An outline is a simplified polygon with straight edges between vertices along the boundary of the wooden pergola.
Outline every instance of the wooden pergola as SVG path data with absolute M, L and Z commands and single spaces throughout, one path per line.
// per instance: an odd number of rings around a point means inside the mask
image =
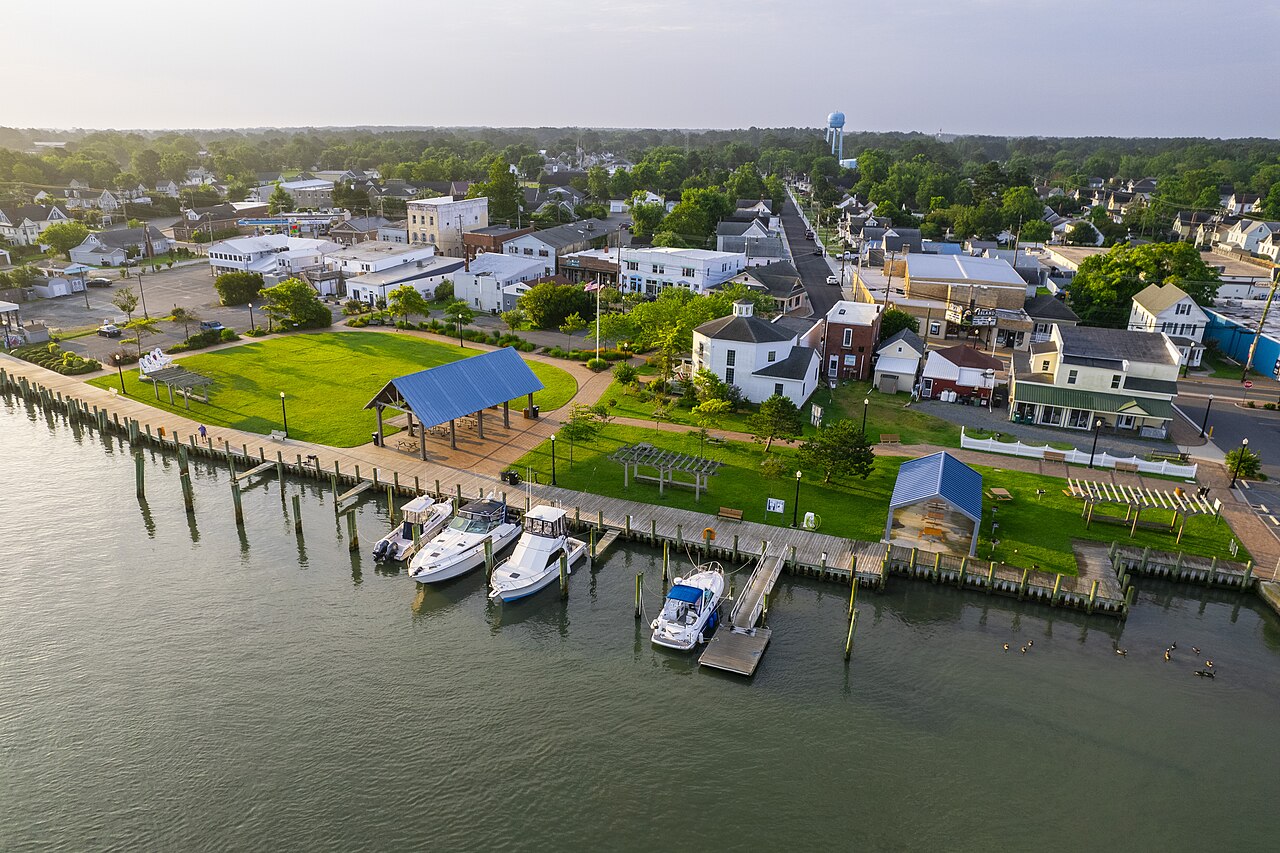
M 1093 519 L 1094 507 L 1098 504 L 1109 504 L 1127 507 L 1123 522 L 1130 527 L 1130 538 L 1135 534 L 1143 510 L 1165 510 L 1174 513 L 1168 531 L 1178 530 L 1176 542 L 1180 542 L 1188 518 L 1197 515 L 1220 516 L 1221 500 L 1215 499 L 1211 502 L 1199 492 L 1191 493 L 1181 489 L 1168 490 L 1068 478 L 1069 490 L 1072 496 L 1083 499 L 1086 505 L 1082 514 L 1086 519 L 1086 530 Z
M 628 487 L 630 480 L 656 482 L 659 487 L 659 494 L 663 494 L 665 485 L 692 487 L 695 492 L 695 500 L 700 499 L 701 492 L 708 488 L 707 479 L 718 471 L 722 463 L 712 460 L 660 449 L 647 443 L 623 446 L 607 458 L 624 466 L 624 488 Z M 653 468 L 657 473 L 657 477 L 640 473 L 640 467 Z M 692 475 L 692 482 L 674 479 L 676 473 Z
M 140 375 L 141 379 L 153 382 L 156 397 L 159 401 L 159 384 L 164 383 L 168 389 L 170 405 L 176 405 L 173 391 L 176 387 L 183 396 L 186 409 L 190 410 L 190 396 L 193 390 L 198 392 L 203 403 L 209 403 L 209 387 L 215 383 L 213 379 L 190 371 L 180 366 L 171 366 Z

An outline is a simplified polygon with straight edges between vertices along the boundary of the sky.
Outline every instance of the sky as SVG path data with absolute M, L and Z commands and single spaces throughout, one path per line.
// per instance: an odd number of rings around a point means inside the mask
M 15 81 L 0 102 L 0 125 L 15 127 L 188 128 L 384 125 L 411 126 L 560 126 L 702 128 L 822 126 L 831 110 L 846 112 L 848 131 L 916 131 L 999 135 L 1277 137 L 1273 86 L 1280 64 L 1273 37 L 1280 24 L 1280 2 L 1233 6 L 1194 0 L 799 0 L 307 0 L 217 0 L 175 3 L 170 0 L 59 0 L 55 5 L 15 0 L 5 4 L 0 79 Z M 74 50 L 58 50 L 60 22 L 77 22 Z

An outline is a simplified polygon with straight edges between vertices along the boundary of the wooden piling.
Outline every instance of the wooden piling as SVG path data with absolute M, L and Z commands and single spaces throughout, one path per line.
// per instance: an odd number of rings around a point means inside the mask
M 1019 591 L 1018 595 L 1019 599 L 1024 599 L 1029 583 L 1029 576 L 1030 568 L 1024 568 L 1021 582 L 1019 587 Z
M 346 514 L 348 541 L 350 551 L 355 551 L 359 549 L 358 532 L 356 522 L 355 510 L 349 510 Z
M 992 593 L 994 589 L 994 579 L 995 563 L 993 560 L 989 565 L 989 569 L 986 582 L 986 590 L 988 594 Z
M 560 579 L 560 590 L 562 599 L 567 599 L 569 590 L 568 583 L 568 564 L 567 553 L 562 551 L 560 557 L 559 565 Z
M 493 543 L 491 538 L 486 538 L 484 542 L 484 573 L 486 584 L 487 585 L 491 579 L 494 562 L 493 551 Z
M 136 495 L 138 499 L 145 499 L 144 477 L 145 465 L 145 459 L 141 452 L 135 453 L 135 469 Z
M 296 494 L 292 496 L 292 506 L 294 518 L 294 530 L 296 535 L 301 535 L 303 531 L 302 524 L 302 519 L 300 505 L 300 495 Z
M 638 621 L 641 616 L 641 597 L 643 572 L 638 572 L 636 576 L 635 591 L 635 617 Z
M 855 609 L 858 585 L 857 582 L 856 575 L 852 575 L 851 580 L 851 590 L 847 610 L 847 618 L 852 619 Z
M 1059 602 L 1059 598 L 1062 575 L 1060 574 L 1056 577 L 1052 593 L 1051 606 L 1056 606 Z
M 857 611 L 854 610 L 849 621 L 849 625 L 844 652 L 844 658 L 846 662 L 850 659 L 854 632 L 856 624 Z
M 670 542 L 663 540 L 662 569 L 661 579 L 664 591 L 668 582 L 669 560 L 669 556 Z
M 963 588 L 965 584 L 967 569 L 967 560 L 970 558 L 966 555 L 961 558 L 961 563 L 956 585 L 959 588 Z
M 243 527 L 244 521 L 240 490 L 238 483 L 233 476 L 231 480 L 231 489 L 235 521 L 238 527 Z
M 393 528 L 396 524 L 396 510 L 393 486 L 388 483 L 387 488 L 387 501 L 390 524 Z
M 1092 583 L 1087 605 L 1087 612 L 1092 614 L 1094 608 L 1099 585 L 1099 581 L 1095 580 Z
M 462 494 L 462 490 L 459 482 L 456 486 L 456 494 L 458 506 L 461 506 L 463 501 Z

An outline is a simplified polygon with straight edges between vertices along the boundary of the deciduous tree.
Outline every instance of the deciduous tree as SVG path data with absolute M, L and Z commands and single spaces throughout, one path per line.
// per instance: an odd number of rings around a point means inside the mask
M 1071 306 L 1083 324 L 1121 328 L 1127 328 L 1133 296 L 1151 284 L 1175 284 L 1201 305 L 1209 305 L 1217 291 L 1219 280 L 1217 272 L 1206 265 L 1195 247 L 1186 243 L 1151 243 L 1136 246 L 1120 245 L 1103 254 L 1091 256 L 1082 261 L 1070 289 Z
M 886 340 L 904 329 L 909 329 L 913 332 L 919 333 L 919 320 L 909 313 L 897 308 L 889 308 L 882 313 L 880 328 L 880 341 Z
M 387 297 L 388 310 L 395 316 L 400 316 L 406 323 L 410 315 L 428 316 L 430 310 L 427 302 L 420 292 L 412 284 L 404 284 L 390 291 Z
M 572 335 L 587 328 L 588 323 L 579 313 L 575 312 L 564 319 L 564 320 L 559 326 L 560 332 L 566 334 L 567 340 L 566 345 L 567 349 L 572 349 Z
M 56 251 L 69 257 L 70 250 L 82 244 L 89 234 L 89 229 L 82 223 L 75 221 L 66 221 L 53 224 L 40 233 L 39 240 L 42 244 L 50 246 Z
M 263 311 L 283 328 L 322 328 L 330 326 L 332 322 L 332 313 L 321 301 L 315 290 L 308 283 L 296 278 L 289 278 L 279 284 L 261 291 L 262 305 Z

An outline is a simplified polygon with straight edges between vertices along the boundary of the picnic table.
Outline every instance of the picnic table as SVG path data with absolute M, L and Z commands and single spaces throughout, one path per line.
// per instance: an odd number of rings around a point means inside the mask
M 993 498 L 999 501 L 1013 500 L 1010 492 L 1002 488 L 991 488 L 990 493 Z

